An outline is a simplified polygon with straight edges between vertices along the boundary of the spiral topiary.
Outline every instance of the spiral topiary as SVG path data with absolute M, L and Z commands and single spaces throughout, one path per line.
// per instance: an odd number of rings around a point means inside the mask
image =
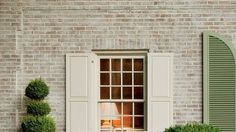
M 31 100 L 27 106 L 27 113 L 30 114 L 23 118 L 21 126 L 23 132 L 55 132 L 56 129 L 54 120 L 49 116 L 46 116 L 50 113 L 51 109 L 48 103 L 42 100 L 49 94 L 49 88 L 44 81 L 40 78 L 31 81 L 26 88 L 25 93 L 25 95 L 31 99 Z

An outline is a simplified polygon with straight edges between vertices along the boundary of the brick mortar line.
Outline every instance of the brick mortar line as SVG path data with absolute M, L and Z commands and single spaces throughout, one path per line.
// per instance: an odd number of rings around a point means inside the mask
M 24 104 L 23 106 L 24 99 L 23 101 L 24 95 L 24 91 L 21 87 L 21 83 L 19 86 L 19 82 L 20 82 L 25 79 L 21 79 L 23 78 L 24 70 L 24 62 L 23 58 L 24 54 L 23 49 L 24 51 L 24 46 L 22 42 L 23 29 L 24 23 L 23 25 L 24 20 L 23 22 L 24 17 L 22 16 L 24 16 L 23 12 L 24 14 L 23 8 L 21 8 L 20 13 L 20 24 L 18 29 L 16 29 L 16 52 L 19 56 L 20 62 L 18 66 L 17 66 L 18 68 L 16 70 L 16 95 L 20 96 L 20 107 L 16 107 L 16 111 L 15 124 L 16 126 L 14 127 L 18 130 L 20 127 L 19 117 L 19 113 L 23 108 L 24 110 Z M 18 79 L 21 78 L 20 80 Z M 19 41 L 20 40 L 22 41 Z
M 117 9 L 116 7 L 116 9 L 106 8 L 99 9 L 95 8 L 89 9 L 90 8 L 85 9 L 77 8 L 69 8 L 71 7 L 65 8 L 59 8 L 61 7 L 57 8 L 58 7 L 52 8 L 39 8 L 35 7 L 31 6 L 33 7 L 22 7 L 23 11 L 32 10 L 40 11 L 41 10 L 92 10 L 90 11 L 97 10 L 101 11 L 106 10 L 104 11 L 109 10 L 125 10 L 130 11 L 128 10 L 133 11 L 131 10 L 138 11 L 142 11 L 142 10 L 146 11 L 159 10 L 190 10 L 192 9 L 197 10 L 201 9 L 208 10 L 225 10 L 223 11 L 230 10 L 236 10 L 236 7 L 234 6 L 224 6 L 223 8 L 221 7 L 211 7 L 213 8 L 205 7 L 193 7 L 189 6 L 187 7 L 179 6 L 179 8 L 177 7 L 173 7 L 167 8 L 169 7 L 163 7 L 165 8 L 159 7 L 160 8 L 156 7 L 155 10 L 151 5 L 149 8 L 149 6 L 144 9 L 136 9 L 129 6 L 123 6 L 124 8 Z M 96 6 L 99 7 L 101 6 Z

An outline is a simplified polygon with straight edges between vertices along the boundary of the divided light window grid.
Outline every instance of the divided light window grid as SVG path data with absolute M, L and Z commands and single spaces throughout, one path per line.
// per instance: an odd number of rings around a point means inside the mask
M 99 75 L 100 81 L 99 111 L 100 128 L 102 132 L 114 131 L 125 132 L 130 130 L 141 131 L 145 130 L 145 122 L 146 118 L 145 116 L 146 110 L 145 108 L 146 104 L 145 93 L 146 89 L 145 78 L 145 56 L 100 56 L 99 67 L 100 71 Z M 105 126 L 104 122 L 108 122 Z

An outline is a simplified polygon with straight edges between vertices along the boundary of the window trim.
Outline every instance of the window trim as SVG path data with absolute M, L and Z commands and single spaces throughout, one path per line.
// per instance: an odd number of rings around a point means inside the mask
M 129 55 L 133 56 L 138 55 L 146 55 L 146 57 L 148 52 L 149 54 L 149 49 L 108 49 L 110 50 L 104 49 L 92 49 L 92 52 L 99 56 L 110 55 L 116 55 L 120 56 L 125 55 Z

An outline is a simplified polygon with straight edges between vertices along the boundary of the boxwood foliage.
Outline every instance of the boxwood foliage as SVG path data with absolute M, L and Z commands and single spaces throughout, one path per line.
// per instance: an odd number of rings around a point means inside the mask
M 212 125 L 203 124 L 197 123 L 193 123 L 193 124 L 177 125 L 174 126 L 166 129 L 165 130 L 164 132 L 221 132 L 220 129 L 217 128 L 212 126 Z
M 55 128 L 55 124 L 52 118 L 47 116 L 35 116 L 30 115 L 26 116 L 23 120 L 21 125 L 23 132 L 55 132 L 56 126 Z
M 31 100 L 27 105 L 27 111 L 28 115 L 24 118 L 21 124 L 22 130 L 24 132 L 55 132 L 55 128 L 56 129 L 54 120 L 49 116 L 46 116 L 50 113 L 51 109 L 48 103 L 42 100 L 49 94 L 49 88 L 44 81 L 40 78 L 38 79 L 32 80 L 28 85 L 25 91 L 25 95 L 31 99 Z
M 50 113 L 51 109 L 48 103 L 47 102 L 34 100 L 35 101 L 31 101 L 27 106 L 27 113 L 33 115 L 39 115 L 43 116 L 44 115 L 48 115 Z
M 45 98 L 49 93 L 49 88 L 44 81 L 40 78 L 38 79 L 32 80 L 28 85 L 26 88 L 25 93 L 26 96 L 32 99 L 39 100 L 41 100 Z

